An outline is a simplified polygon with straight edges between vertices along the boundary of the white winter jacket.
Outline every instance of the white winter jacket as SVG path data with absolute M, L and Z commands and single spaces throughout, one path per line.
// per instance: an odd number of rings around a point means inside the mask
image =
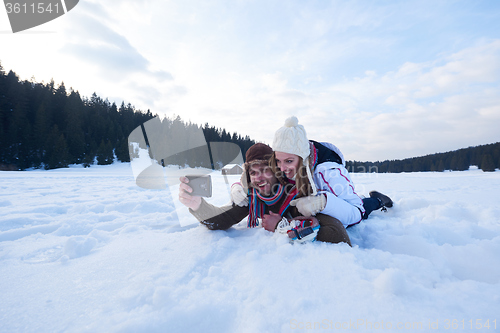
M 339 150 L 331 144 L 325 143 L 320 143 L 338 153 L 342 160 L 342 164 L 329 161 L 321 162 L 321 156 L 318 156 L 318 163 L 314 169 L 313 176 L 318 193 L 324 193 L 327 199 L 325 208 L 320 212 L 338 219 L 346 227 L 356 224 L 360 222 L 365 211 L 362 200 L 355 192 L 355 187 L 345 166 L 345 162 L 343 157 Z

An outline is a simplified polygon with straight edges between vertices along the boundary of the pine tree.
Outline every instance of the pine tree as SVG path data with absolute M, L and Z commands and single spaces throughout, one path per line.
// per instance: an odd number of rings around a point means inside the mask
M 437 171 L 441 172 L 445 171 L 445 165 L 443 160 L 441 159 L 440 159 L 437 165 Z
M 8 126 L 7 137 L 8 152 L 11 157 L 6 161 L 15 165 L 22 170 L 23 170 L 31 166 L 31 160 L 30 162 L 28 141 L 31 131 L 31 130 L 27 115 L 27 100 L 24 88 L 22 84 L 17 84 L 10 88 L 8 94 L 10 98 L 14 103 L 10 113 Z
M 81 110 L 83 106 L 80 96 L 77 92 L 71 92 L 67 99 L 64 109 L 64 113 L 66 114 L 65 135 L 67 139 L 69 152 L 72 163 L 79 164 L 83 162 L 85 151 L 85 140 L 84 136 L 82 114 Z
M 47 140 L 47 153 L 45 157 L 44 164 L 44 168 L 48 170 L 49 169 L 62 168 L 66 167 L 70 164 L 68 160 L 69 154 L 67 144 L 63 134 L 59 130 L 57 125 L 54 125 L 49 136 Z
M 108 143 L 104 143 L 104 141 L 101 141 L 101 143 L 98 149 L 97 154 L 97 159 L 98 165 L 105 165 L 112 164 L 114 159 L 113 150 L 110 140 L 106 142 Z
M 481 164 L 481 169 L 486 172 L 491 172 L 495 171 L 495 164 L 491 155 L 492 154 L 485 154 L 483 157 Z
M 6 141 L 7 121 L 7 110 L 6 99 L 7 101 L 6 92 L 6 78 L 5 73 L 0 61 L 0 145 L 4 145 Z M 0 147 L 0 164 L 5 158 L 4 147 Z
M 53 118 L 51 122 L 57 125 L 59 129 L 63 132 L 65 131 L 65 127 L 67 123 L 67 113 L 65 112 L 65 108 L 67 101 L 67 94 L 64 82 L 62 82 L 60 86 L 56 89 L 52 97 L 51 105 L 51 111 Z

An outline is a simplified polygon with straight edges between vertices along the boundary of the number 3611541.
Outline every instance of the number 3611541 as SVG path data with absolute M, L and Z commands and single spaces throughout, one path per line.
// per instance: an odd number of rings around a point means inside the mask
M 42 2 L 29 4 L 23 3 L 25 4 L 15 3 L 9 3 L 5 3 L 7 14 L 12 14 L 10 13 L 19 14 L 33 14 L 40 13 L 38 14 L 47 13 L 58 13 L 63 10 L 61 9 L 59 3 L 44 3 Z

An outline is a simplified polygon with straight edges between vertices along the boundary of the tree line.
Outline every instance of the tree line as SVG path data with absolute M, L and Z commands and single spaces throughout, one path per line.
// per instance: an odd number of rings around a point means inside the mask
M 24 170 L 32 168 L 54 169 L 76 164 L 87 166 L 94 164 L 110 164 L 114 161 L 129 162 L 128 135 L 138 126 L 155 117 L 150 110 L 145 111 L 137 110 L 129 103 L 122 102 L 120 107 L 94 94 L 89 98 L 83 97 L 76 91 L 70 88 L 68 92 L 63 82 L 57 88 L 53 80 L 47 84 L 20 79 L 12 70 L 6 75 L 0 62 L 0 170 Z M 390 160 L 371 162 L 347 161 L 346 166 L 350 172 L 368 172 L 389 173 L 458 170 L 466 170 L 473 164 L 485 171 L 493 171 L 500 166 L 500 143 L 486 145 L 466 148 L 455 151 L 399 160 Z M 233 142 L 240 148 L 244 158 L 247 150 L 255 141 L 235 133 L 211 126 L 207 123 L 203 126 L 184 121 L 178 116 L 173 119 L 166 118 L 161 121 L 172 132 L 196 133 L 202 130 L 207 142 Z M 178 154 L 161 160 L 162 164 L 172 164 L 183 165 L 190 161 L 195 164 L 190 166 L 204 166 L 218 169 L 223 166 L 215 160 L 208 165 L 200 150 L 195 149 L 184 154 Z
M 115 104 L 94 94 L 89 98 L 80 96 L 79 92 L 72 89 L 67 90 L 63 81 L 57 88 L 53 80 L 48 84 L 27 80 L 21 80 L 12 70 L 6 74 L 0 62 L 0 170 L 24 170 L 32 168 L 52 169 L 66 167 L 72 164 L 81 164 L 85 166 L 110 164 L 114 161 L 129 162 L 128 136 L 136 128 L 145 122 L 155 117 L 150 110 L 144 111 L 138 110 L 129 103 L 122 102 L 119 107 Z M 244 157 L 246 150 L 255 142 L 249 138 L 206 124 L 202 129 L 207 141 L 222 141 L 235 143 L 241 147 Z M 167 118 L 163 120 L 185 128 L 190 128 L 197 125 L 185 122 L 178 116 L 172 120 Z
M 484 171 L 495 171 L 495 169 L 500 169 L 500 143 L 490 144 L 460 149 L 455 151 L 433 154 L 420 157 L 409 158 L 401 160 L 389 160 L 373 162 L 346 161 L 346 166 L 350 172 L 383 173 L 417 172 L 436 171 L 443 171 L 447 170 L 458 171 L 468 170 L 470 166 L 476 166 Z

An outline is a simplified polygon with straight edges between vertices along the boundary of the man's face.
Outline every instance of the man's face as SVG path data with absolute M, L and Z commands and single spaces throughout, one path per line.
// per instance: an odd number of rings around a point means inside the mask
M 267 164 L 254 164 L 249 167 L 250 185 L 255 188 L 264 196 L 269 196 L 271 193 L 272 186 L 278 182 L 271 169 Z

